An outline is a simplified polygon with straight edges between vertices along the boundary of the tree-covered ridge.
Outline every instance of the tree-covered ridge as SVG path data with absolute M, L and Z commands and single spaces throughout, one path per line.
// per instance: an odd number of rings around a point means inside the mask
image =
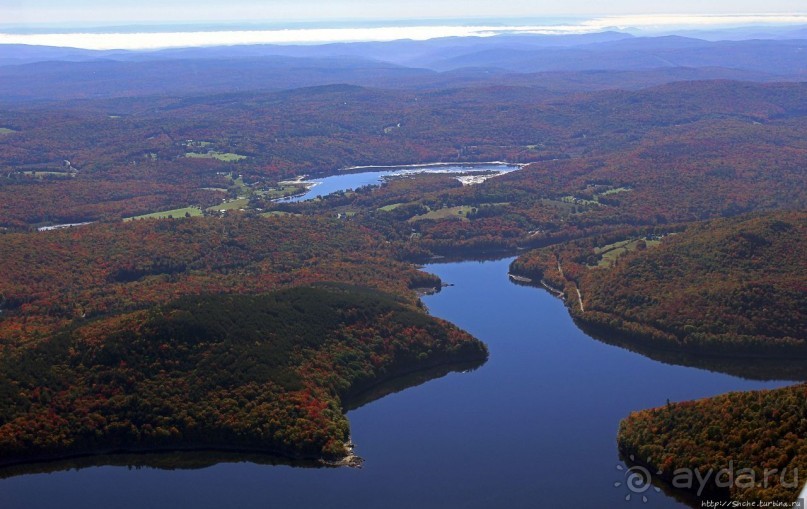
M 711 497 L 723 497 L 737 501 L 794 501 L 804 484 L 804 476 L 807 471 L 807 386 L 800 385 L 769 391 L 735 392 L 692 402 L 672 403 L 667 406 L 633 413 L 620 424 L 618 439 L 620 449 L 661 473 L 660 477 L 682 488 L 687 484 L 686 474 L 697 470 L 702 479 L 710 474 L 701 494 Z M 699 482 L 691 483 L 692 491 L 700 490 Z M 718 476 L 721 471 L 728 472 Z
M 0 235 L 0 311 L 0 346 L 13 349 L 23 342 L 40 340 L 69 323 L 148 307 L 190 294 L 257 293 L 322 281 L 335 281 L 378 288 L 402 295 L 409 295 L 408 286 L 439 286 L 439 280 L 402 263 L 391 260 L 390 249 L 379 235 L 361 226 L 334 219 L 299 217 L 250 217 L 239 215 L 222 218 L 203 218 L 90 225 L 75 229 L 38 233 Z
M 366 288 L 339 285 L 292 288 L 264 295 L 189 296 L 151 309 L 98 320 L 62 330 L 34 346 L 6 353 L 0 360 L 0 464 L 92 452 L 195 448 L 256 450 L 304 458 L 343 458 L 350 426 L 342 412 L 343 397 L 399 374 L 440 364 L 463 361 L 483 362 L 487 355 L 486 347 L 474 338 L 443 321 L 429 317 L 406 300 Z
M 309 203 L 261 203 L 262 208 L 307 214 L 349 212 L 369 227 L 406 242 L 406 253 L 453 255 L 475 251 L 511 250 L 556 244 L 587 237 L 604 236 L 631 228 L 667 230 L 675 225 L 763 210 L 802 208 L 807 204 L 807 182 L 801 165 L 807 156 L 807 125 L 802 117 L 774 118 L 763 123 L 718 117 L 673 126 L 676 110 L 658 112 L 657 125 L 631 131 L 631 137 L 603 147 L 580 149 L 572 156 L 534 163 L 476 185 L 463 186 L 447 175 L 396 180 L 377 190 L 341 194 Z
M 0 140 L 0 226 L 23 229 L 31 225 L 113 219 L 196 205 L 206 208 L 220 202 L 224 192 L 234 194 L 225 175 L 233 171 L 255 186 L 269 186 L 298 174 L 330 174 L 345 166 L 443 161 L 484 161 L 539 162 L 531 176 L 509 176 L 487 194 L 510 194 L 510 205 L 458 233 L 455 224 L 440 222 L 441 228 L 424 228 L 423 237 L 439 248 L 468 236 L 483 246 L 494 240 L 501 246 L 514 246 L 513 231 L 554 230 L 563 226 L 554 207 L 540 201 L 571 196 L 590 201 L 591 183 L 633 184 L 636 192 L 601 200 L 602 208 L 578 201 L 574 223 L 581 229 L 627 221 L 667 221 L 703 219 L 724 213 L 732 214 L 804 198 L 800 187 L 793 185 L 805 153 L 804 101 L 807 88 L 802 84 L 752 84 L 736 82 L 700 82 L 695 84 L 679 83 L 638 91 L 608 91 L 561 97 L 529 87 L 475 87 L 423 92 L 330 86 L 280 92 L 86 102 L 54 109 L 24 107 L 0 111 L 0 122 L 16 130 Z M 187 153 L 227 153 L 236 158 L 222 161 L 212 157 L 187 157 Z M 690 202 L 679 210 L 666 199 L 674 191 Z M 628 212 L 613 204 L 630 204 Z M 497 236 L 495 231 L 504 229 L 509 234 Z
M 807 294 L 805 290 L 807 267 L 803 254 L 807 249 L 807 212 L 783 211 L 693 224 L 681 233 L 667 236 L 649 248 L 647 239 L 658 239 L 658 234 L 634 232 L 635 248 L 616 258 L 611 266 L 597 266 L 603 255 L 592 239 L 557 248 L 546 248 L 523 256 L 512 266 L 516 272 L 534 277 L 566 291 L 567 302 L 576 318 L 588 325 L 622 333 L 661 348 L 730 355 L 807 356 Z
M 748 218 L 724 219 L 690 227 L 683 234 L 666 237 L 658 248 L 637 251 L 618 261 L 613 270 L 590 271 L 582 285 L 587 311 L 605 314 L 625 321 L 645 324 L 672 336 L 685 348 L 730 352 L 735 348 L 740 353 L 760 353 L 759 350 L 786 355 L 807 351 L 807 317 L 807 262 L 803 255 L 807 250 L 807 212 L 783 212 Z
M 465 361 L 481 362 L 486 356 L 485 346 L 448 324 L 428 317 L 418 306 L 412 287 L 440 287 L 439 279 L 393 259 L 393 249 L 379 234 L 352 222 L 330 218 L 233 214 L 222 217 L 104 223 L 50 232 L 0 235 L 0 251 L 5 261 L 0 270 L 0 333 L 2 353 L 2 462 L 108 451 L 194 447 L 247 448 L 300 457 L 341 456 L 348 424 L 340 410 L 341 398 L 398 373 Z M 326 281 L 334 282 L 327 287 L 305 288 Z M 289 288 L 285 293 L 263 294 Z

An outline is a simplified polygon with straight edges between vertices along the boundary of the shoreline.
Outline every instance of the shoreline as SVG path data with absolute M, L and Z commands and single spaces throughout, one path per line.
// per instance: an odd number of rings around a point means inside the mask
M 454 166 L 467 167 L 492 165 L 503 166 L 511 166 L 521 168 L 533 163 L 512 163 L 505 161 L 486 161 L 484 162 L 443 162 L 421 163 L 394 165 L 365 165 L 345 167 L 337 170 L 337 172 L 352 172 L 376 169 L 384 170 L 399 169 L 440 167 L 441 166 Z
M 355 453 L 355 445 L 350 436 L 344 444 L 347 452 L 344 456 L 334 457 L 301 453 L 293 450 L 275 447 L 253 447 L 241 445 L 234 446 L 224 443 L 196 444 L 185 444 L 179 443 L 163 446 L 139 446 L 111 448 L 89 451 L 79 451 L 62 454 L 47 454 L 27 459 L 0 459 L 0 479 L 25 474 L 24 472 L 5 476 L 6 471 L 27 466 L 44 466 L 48 464 L 74 460 L 132 455 L 145 457 L 152 455 L 179 453 L 219 453 L 253 455 L 265 457 L 271 463 L 286 463 L 296 466 L 314 468 L 322 467 L 333 468 L 347 467 L 360 469 L 364 460 Z M 344 415 L 351 404 L 361 401 L 362 397 L 386 385 L 397 387 L 395 383 L 414 375 L 427 374 L 441 368 L 446 368 L 448 373 L 456 371 L 458 366 L 465 368 L 482 364 L 488 359 L 486 346 L 484 359 L 470 358 L 466 353 L 455 359 L 449 359 L 439 356 L 432 362 L 422 362 L 413 368 L 396 368 L 391 365 L 388 373 L 377 379 L 350 388 L 343 394 L 338 394 Z M 349 409 L 351 410 L 381 398 L 388 394 L 383 392 L 380 395 Z
M 807 349 L 792 346 L 776 345 L 758 346 L 756 351 L 749 352 L 739 349 L 740 345 L 734 345 L 730 344 L 725 346 L 711 345 L 685 346 L 682 342 L 680 348 L 668 347 L 642 334 L 618 327 L 608 326 L 571 313 L 575 322 L 582 331 L 591 336 L 604 342 L 612 343 L 602 336 L 617 335 L 626 338 L 625 343 L 640 346 L 659 353 L 672 353 L 693 355 L 707 359 L 775 361 L 807 360 Z M 639 322 L 631 322 L 647 327 L 653 327 Z M 653 328 L 653 330 L 664 333 L 658 329 Z
M 508 171 L 491 168 L 491 175 L 472 175 L 455 177 L 465 186 L 477 184 L 489 179 L 519 170 L 531 163 L 511 163 L 504 161 L 491 161 L 489 162 L 447 163 L 440 162 L 419 164 L 356 166 L 341 168 L 334 173 L 327 173 L 314 178 L 307 174 L 299 175 L 289 180 L 279 181 L 277 185 L 305 185 L 305 190 L 285 197 L 272 199 L 271 202 L 276 203 L 292 202 L 296 199 L 304 196 L 315 187 L 321 184 L 324 179 L 352 174 L 371 173 L 375 170 L 382 172 L 394 172 L 399 169 L 403 175 L 426 173 L 463 173 L 461 172 L 441 172 L 436 169 L 443 167 L 466 167 L 472 171 L 474 167 L 487 166 L 505 166 L 513 169 Z M 396 176 L 382 176 L 381 180 Z M 421 168 L 423 171 L 413 171 Z M 470 181 L 462 179 L 471 179 Z
M 204 445 L 180 444 L 175 444 L 171 446 L 157 447 L 158 446 L 110 448 L 96 451 L 80 451 L 63 454 L 49 454 L 30 459 L 13 459 L 0 461 L 0 478 L 4 478 L 3 473 L 7 470 L 28 465 L 43 465 L 79 459 L 89 459 L 95 457 L 109 457 L 133 455 L 138 456 L 144 456 L 177 453 L 238 453 L 264 456 L 269 459 L 283 460 L 292 463 L 299 463 L 303 464 L 311 462 L 311 466 L 326 465 L 327 460 L 320 456 L 312 456 L 284 451 L 278 448 L 253 448 L 242 446 L 233 446 L 226 444 L 208 444 Z
M 576 311 L 566 298 L 562 291 L 549 285 L 543 279 L 538 283 L 526 276 L 513 272 L 508 272 L 509 278 L 515 283 L 543 289 L 563 301 L 568 313 L 579 329 L 596 340 L 633 351 L 651 358 L 651 353 L 690 356 L 704 360 L 727 360 L 794 361 L 794 353 L 797 360 L 807 359 L 807 349 L 785 345 L 759 345 L 756 351 L 747 352 L 738 345 L 688 345 L 679 342 L 677 348 L 655 340 L 651 337 L 625 328 L 609 326 L 588 318 L 585 311 Z M 640 322 L 630 322 L 649 328 L 660 334 L 669 334 Z M 633 350 L 630 346 L 644 349 L 649 353 Z M 614 336 L 618 336 L 620 340 L 613 340 Z

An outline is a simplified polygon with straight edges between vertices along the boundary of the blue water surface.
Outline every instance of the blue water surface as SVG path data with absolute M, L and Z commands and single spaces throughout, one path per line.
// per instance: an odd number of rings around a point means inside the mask
M 280 201 L 304 201 L 327 195 L 339 191 L 354 190 L 364 186 L 381 184 L 386 178 L 411 174 L 424 173 L 467 173 L 496 171 L 504 173 L 517 170 L 520 166 L 503 163 L 487 163 L 485 164 L 461 165 L 432 165 L 386 168 L 379 167 L 356 173 L 343 173 L 328 177 L 310 180 L 315 184 L 306 193 L 296 196 L 279 200 Z
M 684 507 L 681 502 L 650 488 L 646 504 L 636 495 L 630 501 L 615 441 L 619 421 L 634 410 L 736 390 L 783 386 L 785 382 L 757 382 L 699 369 L 664 364 L 590 338 L 576 327 L 560 300 L 539 289 L 515 285 L 507 279 L 508 260 L 479 262 L 471 261 L 426 266 L 452 286 L 423 299 L 433 315 L 452 321 L 489 345 L 490 361 L 475 371 L 452 374 L 388 396 L 349 413 L 357 453 L 366 460 L 363 469 L 322 469 L 256 465 L 248 462 L 220 464 L 197 470 L 130 469 L 110 466 L 15 477 L 0 481 L 0 508 L 220 508 L 612 508 L 629 507 L 660 508 Z

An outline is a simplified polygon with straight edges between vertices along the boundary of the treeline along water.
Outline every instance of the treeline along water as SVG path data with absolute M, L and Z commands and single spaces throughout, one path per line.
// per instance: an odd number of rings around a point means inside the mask
M 597 508 L 639 505 L 650 508 L 684 507 L 680 501 L 651 489 L 645 493 L 649 502 L 626 501 L 625 475 L 614 440 L 619 420 L 633 410 L 737 390 L 782 386 L 786 382 L 757 382 L 695 368 L 664 364 L 635 353 L 594 340 L 576 327 L 560 301 L 544 290 L 512 284 L 507 278 L 509 259 L 482 262 L 470 261 L 426 266 L 452 286 L 423 299 L 432 314 L 450 320 L 489 344 L 490 360 L 480 368 L 466 373 L 454 373 L 385 397 L 349 412 L 353 438 L 365 463 L 363 469 L 323 469 L 259 464 L 254 456 L 221 456 L 222 463 L 206 467 L 211 458 L 201 458 L 194 470 L 194 457 L 165 456 L 142 463 L 160 463 L 163 469 L 99 466 L 49 473 L 16 476 L 0 481 L 0 508 L 167 507 L 234 507 L 253 508 L 312 507 L 467 508 L 520 507 Z M 136 457 L 118 463 L 140 464 Z

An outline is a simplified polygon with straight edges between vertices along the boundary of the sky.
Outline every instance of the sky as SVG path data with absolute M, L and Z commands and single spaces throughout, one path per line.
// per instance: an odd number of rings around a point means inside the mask
M 652 0 L 611 0 L 607 3 L 588 0 L 543 1 L 535 0 L 330 0 L 0 0 L 0 44 L 24 44 L 72 47 L 90 49 L 154 49 L 178 47 L 248 44 L 307 44 L 356 41 L 421 40 L 439 37 L 488 36 L 504 33 L 575 34 L 611 30 L 640 30 L 650 34 L 684 29 L 779 24 L 807 25 L 807 5 L 804 0 L 681 0 L 660 2 Z
M 413 19 L 545 17 L 574 16 L 597 17 L 611 15 L 662 14 L 789 14 L 807 12 L 804 0 L 681 0 L 660 2 L 651 0 L 610 0 L 606 2 L 593 2 L 589 0 L 542 1 L 536 0 L 400 0 L 393 1 L 375 0 L 72 0 L 1 0 L 0 8 L 0 23 L 4 25 L 27 24 L 114 24 L 174 22 L 228 22 L 257 21 L 270 22 L 344 20 L 392 20 Z

